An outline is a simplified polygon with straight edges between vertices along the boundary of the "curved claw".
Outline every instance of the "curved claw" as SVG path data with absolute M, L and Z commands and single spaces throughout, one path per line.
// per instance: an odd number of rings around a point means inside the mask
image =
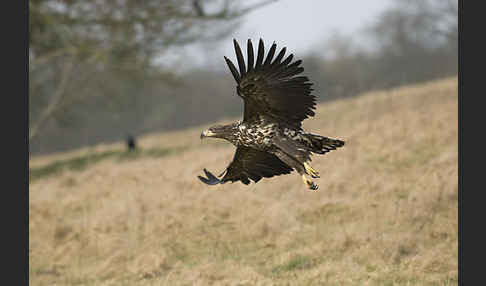
M 204 183 L 210 185 L 214 185 L 222 183 L 220 182 L 222 181 L 217 178 L 210 172 L 204 168 L 203 170 L 207 177 L 208 178 L 201 177 L 203 176 L 198 176 L 199 179 Z
M 319 186 L 310 180 L 311 179 L 306 178 L 305 174 L 302 174 L 302 177 L 303 181 L 309 190 L 313 191 L 317 191 L 319 187 L 317 187 Z
M 309 189 L 313 191 L 317 191 L 319 187 L 318 185 L 312 182 L 309 186 Z

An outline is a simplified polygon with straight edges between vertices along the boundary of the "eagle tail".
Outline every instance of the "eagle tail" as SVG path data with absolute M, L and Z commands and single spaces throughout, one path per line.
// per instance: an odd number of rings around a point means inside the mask
M 338 148 L 344 146 L 345 142 L 341 140 L 337 139 L 334 139 L 315 134 L 310 133 L 306 133 L 308 134 L 305 134 L 311 146 L 309 146 L 310 151 L 319 154 L 324 154 L 332 150 L 336 150 Z

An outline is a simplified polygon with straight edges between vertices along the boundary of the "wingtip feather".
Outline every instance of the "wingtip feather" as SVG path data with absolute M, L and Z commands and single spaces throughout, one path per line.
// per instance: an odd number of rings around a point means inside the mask
M 255 67 L 253 67 L 254 61 L 254 55 L 253 46 L 251 40 L 252 39 L 248 39 L 247 44 L 247 69 L 248 73 L 250 71 Z
M 241 79 L 241 77 L 238 71 L 235 66 L 232 62 L 231 60 L 226 57 L 224 57 L 225 60 L 234 78 L 237 83 L 240 83 Z
M 242 51 L 237 41 L 234 38 L 234 46 L 238 64 L 241 77 L 245 75 L 246 71 L 246 68 L 243 56 Z

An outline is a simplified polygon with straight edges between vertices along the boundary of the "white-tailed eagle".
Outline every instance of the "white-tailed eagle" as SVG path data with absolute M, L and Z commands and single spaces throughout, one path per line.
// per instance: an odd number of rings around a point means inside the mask
M 237 147 L 233 160 L 221 175 L 217 177 L 204 168 L 207 177 L 198 176 L 201 181 L 207 184 L 212 185 L 228 182 L 240 181 L 245 184 L 249 184 L 251 179 L 256 183 L 264 177 L 268 178 L 284 174 L 288 174 L 295 170 L 301 175 L 306 187 L 312 190 L 317 190 L 318 186 L 309 177 L 318 178 L 320 174 L 309 165 L 311 153 L 324 154 L 344 145 L 344 141 L 330 138 L 304 131 L 300 123 L 305 119 L 314 116 L 315 100 L 309 80 L 306 76 L 296 76 L 303 72 L 304 68 L 300 66 L 301 60 L 293 61 L 292 53 L 284 59 L 286 48 L 282 48 L 275 58 L 276 44 L 272 45 L 264 59 L 264 42 L 260 39 L 255 63 L 253 46 L 250 39 L 247 44 L 247 61 L 246 65 L 239 44 L 234 40 L 238 69 L 228 58 L 224 57 L 227 64 L 237 84 L 236 92 L 244 100 L 244 111 L 243 120 L 227 125 L 218 125 L 201 132 L 201 138 L 209 137 L 225 139 Z

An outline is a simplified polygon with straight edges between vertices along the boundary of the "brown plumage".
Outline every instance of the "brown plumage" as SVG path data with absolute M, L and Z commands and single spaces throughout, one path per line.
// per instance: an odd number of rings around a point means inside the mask
M 319 187 L 305 176 L 316 178 L 320 175 L 309 165 L 311 153 L 323 154 L 344 145 L 344 141 L 329 138 L 306 132 L 302 129 L 301 122 L 307 118 L 314 116 L 315 100 L 309 80 L 306 76 L 296 76 L 304 71 L 301 59 L 294 62 L 292 53 L 284 59 L 286 48 L 281 49 L 274 59 L 277 46 L 274 42 L 264 60 L 264 42 L 260 39 L 258 47 L 256 61 L 254 65 L 254 52 L 251 40 L 247 42 L 247 66 L 245 63 L 242 51 L 236 40 L 234 42 L 238 68 L 228 58 L 224 58 L 237 84 L 236 92 L 244 100 L 244 111 L 243 120 L 222 126 L 214 126 L 202 132 L 201 138 L 208 137 L 222 138 L 234 144 L 237 148 L 233 161 L 218 178 L 204 168 L 207 177 L 197 176 L 201 181 L 210 185 L 239 181 L 248 185 L 252 179 L 256 184 L 262 177 L 268 178 L 284 174 L 288 174 L 295 170 L 301 175 L 304 182 L 309 189 L 315 190 Z

